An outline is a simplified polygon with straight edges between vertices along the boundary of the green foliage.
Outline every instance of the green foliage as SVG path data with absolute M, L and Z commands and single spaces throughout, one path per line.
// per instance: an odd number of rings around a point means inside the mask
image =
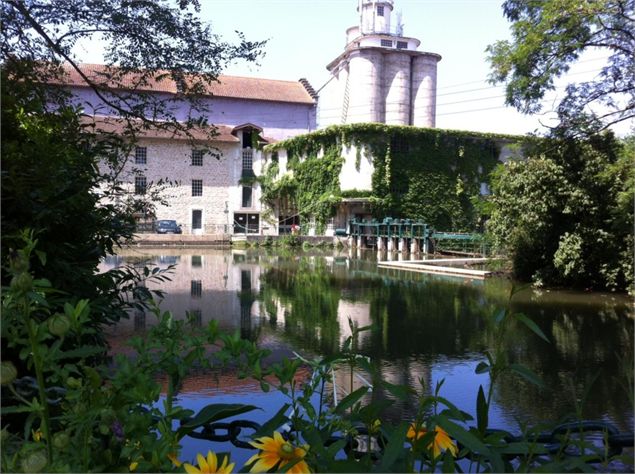
M 599 49 L 608 52 L 609 58 L 606 66 L 589 82 L 568 85 L 566 93 L 558 108 L 561 130 L 566 133 L 576 133 L 589 129 L 596 130 L 617 122 L 633 118 L 634 101 L 632 92 L 635 87 L 635 44 L 632 25 L 635 18 L 635 7 L 632 0 L 548 0 L 537 2 L 530 2 L 523 0 L 506 0 L 503 5 L 504 14 L 511 23 L 512 40 L 498 41 L 487 48 L 492 69 L 491 79 L 493 83 L 506 82 L 506 103 L 525 113 L 536 113 L 542 109 L 542 101 L 546 93 L 555 88 L 554 81 L 569 70 L 570 65 L 586 51 Z M 600 116 L 590 109 L 594 107 L 603 111 Z
M 582 140 L 564 138 L 550 140 L 537 145 L 532 158 L 499 166 L 493 181 L 492 217 L 487 226 L 497 246 L 510 254 L 516 275 L 523 279 L 551 285 L 561 285 L 585 288 L 628 290 L 633 282 L 632 269 L 633 239 L 633 203 L 634 183 L 632 137 L 623 144 L 609 134 Z M 630 206 L 624 206 L 630 198 Z
M 378 218 L 386 216 L 421 219 L 440 230 L 474 230 L 479 225 L 481 216 L 475 209 L 473 202 L 479 199 L 480 183 L 488 181 L 488 176 L 498 160 L 501 142 L 520 141 L 520 137 L 409 127 L 370 123 L 334 126 L 267 146 L 267 150 L 287 149 L 290 170 L 294 170 L 294 180 L 299 170 L 302 181 L 290 189 L 283 189 L 287 184 L 287 175 L 263 187 L 269 205 L 276 203 L 275 199 L 288 196 L 305 203 L 317 202 L 332 193 L 336 204 L 340 197 L 368 197 Z M 372 190 L 339 192 L 332 175 L 321 177 L 314 175 L 318 171 L 331 168 L 320 164 L 319 153 L 333 158 L 354 144 L 359 160 L 362 154 L 371 159 L 374 170 L 372 178 Z M 326 208 L 317 205 L 318 211 L 309 210 L 320 221 L 329 215 Z
M 279 172 L 278 163 L 272 162 L 266 167 L 265 172 L 259 179 L 262 190 L 262 199 L 272 210 L 282 200 L 292 204 L 299 214 L 302 222 L 301 228 L 306 228 L 311 216 L 315 219 L 316 230 L 318 234 L 323 232 L 328 218 L 334 214 L 336 205 L 340 199 L 339 175 L 344 161 L 335 147 L 329 147 L 322 156 L 313 155 L 308 159 L 300 160 L 296 158 L 292 159 L 294 149 L 289 151 L 288 173 L 279 178 L 277 176 Z
M 90 323 L 94 306 L 87 300 L 64 304 L 64 313 L 55 313 L 48 299 L 57 292 L 46 279 L 33 279 L 28 263 L 35 254 L 39 260 L 46 260 L 46 255 L 37 249 L 38 242 L 23 233 L 23 245 L 5 262 L 12 281 L 2 292 L 2 344 L 19 354 L 19 367 L 3 360 L 2 387 L 3 447 L 1 457 L 2 472 L 119 472 L 132 470 L 133 462 L 140 472 L 160 472 L 174 470 L 169 456 L 177 456 L 182 438 L 202 425 L 254 410 L 254 406 L 217 404 L 205 406 L 197 414 L 178 405 L 177 396 L 184 378 L 194 367 L 209 367 L 212 362 L 206 353 L 210 345 L 216 346 L 216 364 L 243 359 L 250 364 L 268 354 L 239 337 L 219 333 L 216 322 L 203 329 L 194 327 L 189 321 L 176 320 L 171 313 L 153 309 L 158 321 L 144 337 L 133 339 L 134 357 L 117 356 L 113 368 L 107 363 L 95 364 L 94 355 L 105 352 L 101 346 L 81 344 L 85 335 L 96 331 Z M 30 373 L 35 375 L 33 393 L 26 393 L 17 381 L 28 381 Z M 160 405 L 161 378 L 166 379 L 166 396 Z

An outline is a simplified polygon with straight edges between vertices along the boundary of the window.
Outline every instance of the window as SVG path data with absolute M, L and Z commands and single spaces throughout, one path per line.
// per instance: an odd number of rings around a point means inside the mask
M 253 143 L 253 134 L 251 130 L 243 130 L 242 139 L 243 137 L 242 143 L 242 147 L 245 148 L 252 147 Z
M 408 47 L 408 43 L 404 41 L 397 41 L 397 48 L 400 49 L 407 49 Z
M 147 183 L 147 178 L 144 176 L 135 176 L 135 194 L 139 195 L 143 195 L 146 193 Z
M 202 180 L 198 179 L 194 179 L 193 181 L 192 179 L 192 196 L 202 196 L 203 192 L 203 189 Z
M 253 166 L 253 151 L 250 149 L 243 149 L 242 154 L 242 169 L 245 170 L 252 170 Z
M 279 157 L 278 152 L 273 151 L 271 158 L 272 162 L 278 163 L 279 161 Z
M 237 213 L 234 216 L 234 234 L 247 234 L 245 233 L 257 234 L 259 231 L 259 214 Z
M 193 211 L 192 209 L 192 230 L 198 230 L 202 229 L 202 210 L 198 209 L 194 209 Z
M 202 310 L 200 309 L 190 309 L 188 312 L 188 318 L 190 323 L 195 327 L 201 327 L 202 323 Z
M 202 267 L 202 256 L 200 255 L 192 255 L 191 260 L 191 267 L 194 268 L 198 268 Z
M 381 46 L 384 47 L 392 47 L 393 43 L 392 40 L 381 39 Z
M 191 165 L 194 166 L 203 166 L 203 157 L 204 153 L 203 150 L 198 150 L 194 149 L 192 150 L 191 161 Z
M 147 147 L 136 147 L 135 152 L 135 164 L 147 164 Z
M 202 281 L 200 280 L 191 280 L 191 297 L 194 298 L 201 298 L 202 294 Z
M 252 202 L 253 188 L 250 186 L 243 186 L 242 189 L 242 207 L 247 208 L 252 207 Z
M 378 6 L 377 7 L 377 15 L 383 17 L 384 15 L 384 6 L 382 5 Z

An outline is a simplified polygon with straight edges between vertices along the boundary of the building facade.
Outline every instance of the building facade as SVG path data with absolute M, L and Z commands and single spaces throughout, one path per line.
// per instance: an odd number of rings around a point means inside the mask
M 318 127 L 324 128 L 330 125 L 370 122 L 384 123 L 391 125 L 411 125 L 419 127 L 435 127 L 436 112 L 437 63 L 442 59 L 438 54 L 419 51 L 420 41 L 415 38 L 404 36 L 401 23 L 392 24 L 393 0 L 360 0 L 358 5 L 359 23 L 346 31 L 346 49 L 326 67 L 332 73 L 329 80 L 319 91 L 320 98 L 318 117 Z
M 144 130 L 139 133 L 137 140 L 119 175 L 128 191 L 137 195 L 149 194 L 150 190 L 158 191 L 162 203 L 158 202 L 152 215 L 139 217 L 145 221 L 168 219 L 176 220 L 186 234 L 277 234 L 277 222 L 266 221 L 260 199 L 259 184 L 253 179 L 261 173 L 263 158 L 261 147 L 266 144 L 316 130 L 316 95 L 306 80 L 286 81 L 228 76 L 220 76 L 218 83 L 212 83 L 202 100 L 205 112 L 203 118 L 216 129 L 216 135 L 210 142 L 207 135 L 197 143 L 188 137 L 171 134 L 161 130 Z M 96 125 L 98 130 L 116 132 L 121 125 L 117 110 L 110 106 L 107 93 L 96 93 L 76 71 L 69 69 L 64 85 L 70 88 L 76 103 Z M 160 82 L 151 82 L 135 89 L 134 93 L 152 94 L 154 98 L 169 104 L 170 116 L 184 122 L 193 116 L 189 102 L 178 99 L 178 87 L 168 79 Z M 102 76 L 104 66 L 84 64 L 80 66 L 84 75 L 98 82 Z M 124 76 L 116 93 L 131 81 Z

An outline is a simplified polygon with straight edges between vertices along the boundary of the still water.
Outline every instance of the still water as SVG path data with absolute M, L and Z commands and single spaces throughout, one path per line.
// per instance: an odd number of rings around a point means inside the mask
M 170 281 L 160 286 L 167 294 L 160 307 L 182 318 L 188 310 L 202 327 L 215 318 L 223 327 L 272 350 L 276 357 L 289 356 L 294 351 L 308 357 L 335 353 L 350 333 L 348 317 L 360 326 L 373 326 L 359 337 L 359 351 L 370 358 L 385 381 L 413 386 L 419 393 L 431 391 L 440 379 L 446 380 L 440 394 L 474 417 L 478 385 L 488 386 L 488 376 L 475 374 L 475 366 L 485 360 L 484 351 L 494 345 L 494 334 L 486 316 L 507 304 L 512 283 L 503 278 L 476 280 L 376 268 L 376 253 L 276 253 L 248 250 L 130 250 L 104 261 L 102 270 L 128 264 L 165 267 L 175 265 Z M 489 425 L 518 433 L 520 421 L 532 425 L 557 422 L 581 409 L 584 418 L 611 422 L 621 431 L 633 431 L 634 417 L 624 374 L 632 371 L 635 317 L 631 300 L 627 296 L 524 289 L 514 296 L 510 309 L 528 315 L 550 339 L 546 343 L 523 325 L 512 326 L 503 343 L 510 362 L 524 363 L 542 378 L 547 389 L 540 389 L 515 375 L 503 378 L 496 388 Z M 187 380 L 181 398 L 193 410 L 208 403 L 252 403 L 266 409 L 250 418 L 264 422 L 285 401 L 278 393 L 262 394 L 257 384 L 222 374 L 220 378 L 200 375 Z M 113 329 L 110 340 L 114 352 L 127 352 L 125 341 L 131 336 L 141 334 L 154 322 L 151 316 L 139 312 Z M 393 404 L 387 414 L 390 419 L 410 419 L 415 411 L 415 399 Z M 196 441 L 185 448 L 184 455 L 209 449 L 210 443 Z M 373 396 L 382 397 L 380 389 Z

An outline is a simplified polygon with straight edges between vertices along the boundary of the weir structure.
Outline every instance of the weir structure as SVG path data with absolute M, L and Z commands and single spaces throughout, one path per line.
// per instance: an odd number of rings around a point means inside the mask
M 379 251 L 397 252 L 417 254 L 428 254 L 433 252 L 435 243 L 446 242 L 467 242 L 481 244 L 481 253 L 485 254 L 482 235 L 478 234 L 443 232 L 437 232 L 430 226 L 422 221 L 409 219 L 394 219 L 386 216 L 382 221 L 372 220 L 360 220 L 352 219 L 348 221 L 347 229 L 338 229 L 335 233 L 341 236 L 345 234 L 348 238 L 348 245 L 352 248 L 375 248 Z

